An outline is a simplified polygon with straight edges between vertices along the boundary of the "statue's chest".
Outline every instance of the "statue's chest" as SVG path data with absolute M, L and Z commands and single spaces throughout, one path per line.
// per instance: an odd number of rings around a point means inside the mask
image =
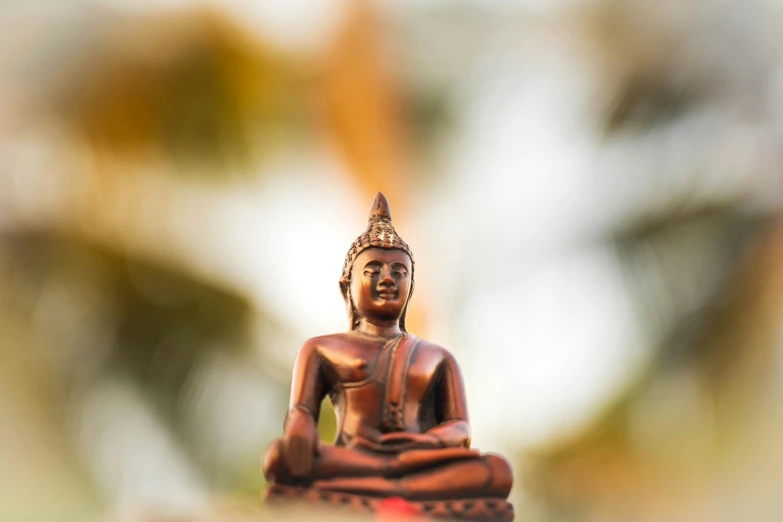
M 372 380 L 381 369 L 379 367 L 381 350 L 362 350 L 354 349 L 352 350 L 342 350 L 329 355 L 329 366 L 336 387 L 354 386 Z
M 388 358 L 383 356 L 381 351 L 347 350 L 338 354 L 333 354 L 330 358 L 330 365 L 333 375 L 335 388 L 358 388 L 371 387 L 380 391 L 384 388 L 393 380 L 402 380 L 407 400 L 423 397 L 431 387 L 437 377 L 438 359 L 425 351 L 417 350 L 404 365 L 394 365 Z M 392 376 L 395 370 L 404 372 L 404 375 Z
M 420 401 L 432 388 L 436 383 L 438 376 L 438 370 L 440 358 L 435 356 L 425 351 L 421 350 L 413 354 L 407 369 L 406 384 L 406 391 L 408 395 L 408 400 Z

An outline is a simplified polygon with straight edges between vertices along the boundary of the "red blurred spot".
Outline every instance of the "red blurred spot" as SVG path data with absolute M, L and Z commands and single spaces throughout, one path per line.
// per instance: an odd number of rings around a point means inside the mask
M 397 520 L 412 519 L 417 519 L 420 513 L 417 508 L 412 504 L 400 497 L 390 497 L 381 502 L 376 509 L 377 517 L 376 517 L 379 522 L 385 521 L 389 522 Z

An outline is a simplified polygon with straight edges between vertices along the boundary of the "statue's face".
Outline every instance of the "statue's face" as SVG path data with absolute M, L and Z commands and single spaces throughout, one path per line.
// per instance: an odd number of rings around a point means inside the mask
M 369 319 L 398 320 L 401 316 L 410 293 L 411 283 L 411 259 L 403 250 L 393 249 L 370 248 L 361 252 L 354 261 L 351 273 L 351 294 L 354 305 L 360 316 Z

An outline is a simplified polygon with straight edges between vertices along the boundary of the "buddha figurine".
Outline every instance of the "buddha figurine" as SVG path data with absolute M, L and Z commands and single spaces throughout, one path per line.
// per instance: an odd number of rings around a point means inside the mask
M 410 249 L 394 230 L 387 199 L 379 192 L 372 206 L 366 231 L 351 245 L 345 260 L 340 286 L 350 321 L 350 331 L 308 339 L 298 352 L 294 366 L 289 408 L 282 436 L 271 445 L 264 458 L 263 470 L 269 486 L 267 499 L 300 498 L 375 509 L 386 499 L 399 496 L 421 515 L 457 519 L 513 520 L 513 508 L 506 502 L 513 480 L 511 465 L 501 455 L 483 454 L 470 447 L 470 426 L 462 377 L 454 357 L 444 348 L 406 332 L 405 314 L 414 286 L 414 260 Z M 317 426 L 321 404 L 327 395 L 336 409 L 338 432 L 334 445 L 319 440 Z

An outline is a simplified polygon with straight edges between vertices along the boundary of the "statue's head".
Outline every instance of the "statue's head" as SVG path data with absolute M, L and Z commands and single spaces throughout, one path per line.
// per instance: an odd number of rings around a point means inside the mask
M 351 330 L 356 329 L 362 317 L 371 316 L 387 320 L 398 319 L 400 330 L 405 331 L 405 316 L 408 303 L 414 287 L 414 261 L 409 247 L 397 234 L 392 225 L 390 209 L 386 198 L 379 192 L 373 201 L 366 231 L 355 240 L 347 253 L 340 282 L 340 287 L 348 311 Z

